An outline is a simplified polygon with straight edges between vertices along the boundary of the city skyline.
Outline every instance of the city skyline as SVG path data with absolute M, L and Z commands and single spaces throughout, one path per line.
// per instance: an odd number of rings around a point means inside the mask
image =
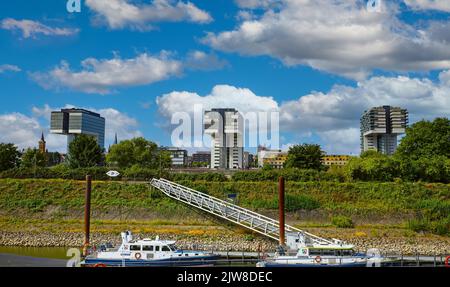
M 280 139 L 283 149 L 294 143 L 318 143 L 330 154 L 360 154 L 359 118 L 365 109 L 385 105 L 398 106 L 409 110 L 410 125 L 423 118 L 448 117 L 450 113 L 450 45 L 447 40 L 450 23 L 450 10 L 443 6 L 433 6 L 430 1 L 386 1 L 380 12 L 368 11 L 364 1 L 348 1 L 344 4 L 331 1 L 230 1 L 220 0 L 213 2 L 191 1 L 194 9 L 188 14 L 183 1 L 167 1 L 177 12 L 161 18 L 149 13 L 135 19 L 121 17 L 113 10 L 101 10 L 91 1 L 83 1 L 81 13 L 68 14 L 64 1 L 20 1 L 1 5 L 0 14 L 0 84 L 2 88 L 2 106 L 0 110 L 0 142 L 14 142 L 20 149 L 35 146 L 43 130 L 49 151 L 65 151 L 66 138 L 49 134 L 50 111 L 73 107 L 84 108 L 103 115 L 106 120 L 105 148 L 113 143 L 116 132 L 121 140 L 141 136 L 170 147 L 171 115 L 179 111 L 190 112 L 193 104 L 201 104 L 207 109 L 225 107 L 240 109 L 244 112 L 275 110 L 280 113 Z M 118 1 L 150 11 L 155 8 L 152 1 Z M 33 4 L 33 9 L 24 9 L 25 3 Z M 307 28 L 319 23 L 316 29 Z M 96 39 L 102 39 L 100 46 Z

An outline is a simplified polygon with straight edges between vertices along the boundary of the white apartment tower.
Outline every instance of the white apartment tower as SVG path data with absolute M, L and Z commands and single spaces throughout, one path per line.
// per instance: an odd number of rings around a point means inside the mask
M 392 155 L 395 151 L 397 147 L 397 136 L 404 133 L 408 124 L 408 110 L 397 107 L 384 106 L 380 107 L 375 107 L 365 111 L 361 118 L 361 152 L 371 150 L 375 150 L 383 154 Z
M 239 169 L 243 168 L 243 117 L 236 109 L 213 109 L 209 111 L 205 111 L 204 120 L 204 132 L 212 137 L 211 145 L 211 169 Z

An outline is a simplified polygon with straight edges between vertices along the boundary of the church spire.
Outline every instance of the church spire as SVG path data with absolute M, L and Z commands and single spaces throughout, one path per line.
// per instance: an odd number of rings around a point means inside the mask
M 46 153 L 46 143 L 43 132 L 42 132 L 40 141 L 39 142 L 39 151 L 44 154 Z
M 116 134 L 115 132 L 115 136 L 114 145 L 118 144 L 117 132 Z

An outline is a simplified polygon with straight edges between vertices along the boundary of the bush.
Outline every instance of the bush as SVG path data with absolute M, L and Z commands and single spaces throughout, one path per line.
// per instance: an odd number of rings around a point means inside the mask
M 169 175 L 169 179 L 173 181 L 204 181 L 219 182 L 223 182 L 228 180 L 226 176 L 224 174 L 211 172 L 207 172 L 203 173 L 173 173 Z
M 129 168 L 126 168 L 123 172 L 122 177 L 128 180 L 129 180 L 150 181 L 151 179 L 156 178 L 162 177 L 162 175 L 158 170 L 146 168 L 142 168 L 136 165 Z
M 333 225 L 339 228 L 353 228 L 354 226 L 354 224 L 351 218 L 346 216 L 336 216 L 331 219 Z
M 352 158 L 346 166 L 345 166 L 347 177 L 354 180 L 371 181 L 384 181 L 382 182 L 392 181 L 400 175 L 400 162 L 392 157 L 391 157 L 377 153 L 369 153 L 359 158 Z
M 320 207 L 320 203 L 315 199 L 309 196 L 305 195 L 286 195 L 285 204 L 285 208 L 287 212 L 293 212 L 299 210 L 312 210 L 316 209 Z M 260 209 L 278 209 L 279 201 L 277 196 L 266 198 L 255 198 L 248 202 L 253 208 Z
M 317 209 L 320 207 L 320 203 L 315 199 L 309 196 L 299 194 L 301 195 L 287 195 L 286 198 L 286 210 L 290 212 L 292 211 L 303 210 L 312 210 Z
M 101 167 L 79 168 L 73 169 L 64 164 L 60 164 L 49 168 L 16 168 L 7 170 L 0 173 L 0 178 L 13 178 L 20 179 L 31 178 L 50 179 L 57 178 L 61 179 L 84 180 L 87 174 L 91 175 L 93 180 L 112 180 L 106 173 L 111 169 L 107 167 Z M 162 177 L 174 181 L 200 181 L 223 182 L 228 180 L 226 176 L 220 173 L 207 172 L 205 173 L 171 173 L 166 170 L 158 170 L 147 168 L 142 168 L 137 166 L 133 166 L 123 170 L 116 170 L 122 174 L 118 177 L 114 179 L 119 180 L 123 179 L 127 180 L 144 181 L 149 181 L 153 178 L 158 178 Z
M 408 228 L 416 232 L 428 232 L 433 234 L 442 235 L 450 235 L 450 216 L 447 216 L 449 217 L 438 219 L 440 220 L 434 220 L 434 221 L 428 218 L 414 219 L 413 219 L 408 222 Z
M 288 181 L 306 182 L 317 181 L 334 181 L 338 182 L 342 181 L 342 177 L 340 174 L 323 171 L 319 171 L 311 169 L 306 169 L 287 168 L 283 169 L 264 170 L 252 171 L 239 171 L 234 173 L 232 177 L 232 181 L 277 181 L 280 176 L 282 176 Z

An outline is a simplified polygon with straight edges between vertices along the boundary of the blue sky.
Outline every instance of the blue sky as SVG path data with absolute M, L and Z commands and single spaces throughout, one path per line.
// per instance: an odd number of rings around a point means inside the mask
M 320 143 L 328 153 L 357 153 L 359 144 L 359 115 L 369 106 L 390 104 L 408 108 L 412 121 L 450 115 L 450 1 L 413 0 L 381 1 L 380 11 L 367 11 L 366 1 L 250 0 L 181 1 L 173 0 L 82 0 L 82 13 L 67 13 L 65 0 L 17 0 L 0 3 L 0 80 L 2 103 L 0 110 L 0 142 L 13 142 L 22 147 L 35 146 L 42 129 L 46 133 L 50 150 L 64 151 L 64 137 L 47 134 L 49 111 L 69 105 L 93 109 L 102 113 L 107 118 L 107 146 L 117 131 L 120 139 L 142 135 L 163 145 L 171 145 L 170 115 L 178 111 L 190 113 L 194 102 L 210 109 L 219 103 L 247 111 L 277 110 L 280 114 L 281 145 L 285 146 L 302 142 Z

